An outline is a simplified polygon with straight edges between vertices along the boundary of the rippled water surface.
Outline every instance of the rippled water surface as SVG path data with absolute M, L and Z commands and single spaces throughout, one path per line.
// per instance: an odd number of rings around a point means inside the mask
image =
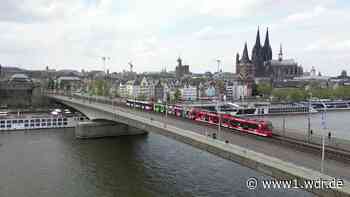
M 264 191 L 260 188 L 256 191 L 251 191 L 246 188 L 246 181 L 248 177 L 268 178 L 262 174 L 181 143 L 155 134 L 127 137 L 110 138 L 90 140 L 78 140 L 74 138 L 72 129 L 59 130 L 5 133 L 0 133 L 0 197 L 7 197 L 98 197 L 120 196 L 141 197 L 174 196 L 178 197 L 201 196 L 218 196 L 223 197 L 246 196 L 312 196 L 312 194 L 302 191 Z

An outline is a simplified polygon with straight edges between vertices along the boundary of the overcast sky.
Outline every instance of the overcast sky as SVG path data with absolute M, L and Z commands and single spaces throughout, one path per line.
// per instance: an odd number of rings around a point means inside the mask
M 46 65 L 56 69 L 103 69 L 102 56 L 108 56 L 112 58 L 106 65 L 113 71 L 121 71 L 128 68 L 127 63 L 131 60 L 138 72 L 149 71 L 158 71 L 165 66 L 169 70 L 173 70 L 176 64 L 176 59 L 180 54 L 185 64 L 189 64 L 192 72 L 216 71 L 216 58 L 222 59 L 223 71 L 234 72 L 235 54 L 242 51 L 246 40 L 250 51 L 255 41 L 256 31 L 259 25 L 264 41 L 266 28 L 270 28 L 270 39 L 275 59 L 279 49 L 279 43 L 283 44 L 285 58 L 294 58 L 307 70 L 314 66 L 323 73 L 334 75 L 339 73 L 343 69 L 350 70 L 350 2 L 346 0 L 193 0 L 55 0 L 1 0 L 0 9 L 0 64 L 7 65 L 19 65 L 24 68 L 37 69 L 44 69 Z

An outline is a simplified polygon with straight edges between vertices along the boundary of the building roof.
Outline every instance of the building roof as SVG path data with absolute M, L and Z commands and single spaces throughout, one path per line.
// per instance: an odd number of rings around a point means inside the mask
M 23 74 L 15 74 L 10 77 L 10 81 L 18 81 L 27 82 L 31 82 L 31 80 L 27 75 Z
M 79 77 L 71 76 L 62 76 L 57 79 L 59 81 L 80 81 L 80 78 Z
M 135 86 L 139 86 L 141 84 L 141 80 L 142 79 L 138 78 L 134 81 L 133 85 Z
M 296 61 L 293 59 L 285 59 L 281 60 L 272 60 L 268 61 L 271 66 L 293 66 L 298 65 Z

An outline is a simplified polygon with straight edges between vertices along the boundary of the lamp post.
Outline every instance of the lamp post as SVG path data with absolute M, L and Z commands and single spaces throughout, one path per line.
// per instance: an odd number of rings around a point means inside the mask
M 307 134 L 308 138 L 309 139 L 307 139 L 310 144 L 311 132 L 311 103 L 312 93 L 309 94 L 310 98 L 309 96 L 308 109 L 308 136 Z
M 327 107 L 324 103 L 325 108 L 324 106 L 324 111 L 322 113 L 322 124 L 323 128 L 322 133 L 322 152 L 321 167 L 321 171 L 323 174 L 324 170 L 324 166 L 325 152 L 325 130 L 327 129 L 326 122 L 326 111 Z
M 218 95 L 217 104 L 217 108 L 218 122 L 218 137 L 221 138 L 221 119 L 220 108 L 219 104 L 220 94 Z
M 168 111 L 167 98 L 167 94 L 165 97 L 165 117 L 164 126 L 166 129 L 167 125 L 167 117 Z
M 111 58 L 107 56 L 103 56 L 102 58 L 103 64 L 103 72 L 105 72 L 105 82 L 103 86 L 103 96 L 107 96 L 106 87 L 107 89 L 106 85 L 107 87 L 107 81 L 109 78 L 110 77 L 106 75 L 110 74 L 107 72 L 106 65 L 106 61 L 109 60 L 107 61 L 111 60 Z

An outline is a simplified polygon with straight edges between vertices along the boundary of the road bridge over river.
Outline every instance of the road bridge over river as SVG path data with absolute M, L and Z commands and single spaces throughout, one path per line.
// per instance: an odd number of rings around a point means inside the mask
M 303 151 L 294 147 L 281 143 L 277 143 L 264 138 L 251 135 L 242 134 L 238 134 L 227 129 L 223 129 L 217 140 L 212 139 L 207 135 L 216 132 L 215 128 L 202 124 L 197 124 L 191 121 L 169 116 L 166 119 L 158 114 L 148 113 L 120 106 L 100 103 L 85 99 L 55 95 L 49 95 L 49 97 L 59 102 L 76 109 L 84 114 L 91 120 L 105 120 L 117 122 L 150 132 L 158 133 L 172 138 L 233 161 L 271 176 L 281 179 L 318 180 L 316 179 L 330 180 L 334 178 L 345 180 L 342 188 L 322 190 L 318 189 L 310 190 L 321 196 L 350 196 L 350 164 L 344 161 L 326 158 L 325 165 L 325 174 L 319 172 L 320 166 L 320 155 L 313 152 Z

